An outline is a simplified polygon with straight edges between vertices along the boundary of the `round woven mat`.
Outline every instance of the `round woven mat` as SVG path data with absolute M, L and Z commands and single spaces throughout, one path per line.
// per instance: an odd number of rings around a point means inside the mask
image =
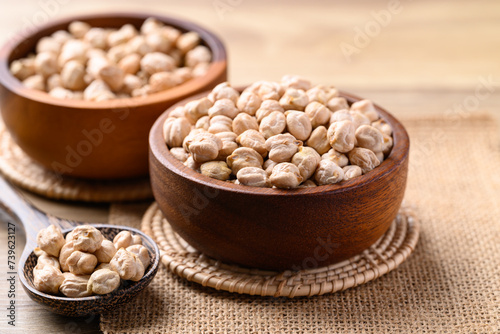
M 14 142 L 6 129 L 4 124 L 0 120 L 0 172 L 4 177 L 20 187 L 47 198 L 62 200 L 93 202 L 109 202 L 143 200 L 152 198 L 152 192 L 148 178 L 144 178 L 129 180 L 105 181 L 96 181 L 79 179 L 57 174 L 46 169 L 35 162 L 26 155 Z
M 290 297 L 320 295 L 339 291 L 369 282 L 394 269 L 404 261 L 412 252 L 417 243 L 419 235 L 419 224 L 409 209 L 402 208 L 397 217 L 387 232 L 373 245 L 368 249 L 348 260 L 325 267 L 310 270 L 275 272 L 244 268 L 233 265 L 228 265 L 207 257 L 196 250 L 174 232 L 158 207 L 157 203 L 153 203 L 144 215 L 141 226 L 143 231 L 153 237 L 161 249 L 161 261 L 172 272 L 188 280 L 220 290 L 244 294 L 281 297 L 280 296 Z

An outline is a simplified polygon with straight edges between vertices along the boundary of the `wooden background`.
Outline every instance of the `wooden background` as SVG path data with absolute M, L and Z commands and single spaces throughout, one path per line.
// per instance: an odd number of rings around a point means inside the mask
M 121 0 L 18 0 L 2 2 L 0 13 L 0 43 L 4 42 L 14 34 L 56 17 L 85 13 L 109 11 L 147 11 L 186 18 L 199 23 L 213 30 L 225 41 L 229 56 L 229 78 L 234 85 L 243 85 L 260 79 L 279 80 L 283 74 L 302 74 L 316 83 L 333 84 L 343 90 L 372 99 L 398 117 L 416 117 L 423 115 L 453 116 L 488 111 L 500 119 L 500 1 L 433 1 L 429 0 L 361 1 L 210 0 L 190 0 L 186 1 L 158 0 L 125 1 Z M 17 287 L 17 326 L 14 331 L 6 323 L 6 245 L 0 251 L 0 333 L 24 332 L 29 333 L 98 333 L 98 319 L 75 320 L 58 317 L 41 310 L 25 296 L 19 283 Z M 44 210 L 62 217 L 93 222 L 106 222 L 109 207 L 56 203 L 30 195 L 31 200 Z M 7 240 L 6 223 L 0 226 L 0 244 L 5 245 Z M 23 234 L 20 230 L 17 234 L 18 251 L 16 255 L 21 255 Z

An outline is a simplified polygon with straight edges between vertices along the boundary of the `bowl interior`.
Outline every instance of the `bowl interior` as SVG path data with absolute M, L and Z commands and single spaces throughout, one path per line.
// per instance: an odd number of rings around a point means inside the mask
M 143 245 L 148 249 L 151 259 L 150 265 L 148 266 L 142 279 L 136 282 L 130 281 L 123 281 L 118 289 L 111 293 L 104 295 L 96 295 L 87 297 L 73 298 L 66 297 L 62 294 L 58 295 L 53 295 L 41 292 L 35 289 L 33 282 L 33 269 L 36 265 L 37 261 L 37 257 L 32 251 L 20 268 L 23 268 L 20 277 L 24 287 L 27 291 L 31 298 L 37 302 L 46 306 L 53 312 L 69 316 L 80 316 L 92 313 L 99 313 L 113 308 L 128 301 L 149 284 L 157 272 L 159 264 L 160 256 L 159 248 L 153 240 L 147 235 L 136 229 L 124 226 L 94 225 L 108 240 L 112 240 L 120 231 L 127 230 L 142 237 Z M 63 231 L 64 236 L 73 229 L 67 229 Z

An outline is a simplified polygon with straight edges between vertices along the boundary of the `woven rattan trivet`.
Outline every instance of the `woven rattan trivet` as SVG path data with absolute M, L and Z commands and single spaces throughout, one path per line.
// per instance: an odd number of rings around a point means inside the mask
M 84 201 L 87 202 L 107 202 L 128 201 L 150 199 L 153 197 L 148 178 L 144 178 L 131 180 L 109 181 L 92 181 L 79 179 L 66 176 L 61 176 L 46 169 L 39 165 L 27 156 L 14 142 L 6 129 L 4 124 L 0 120 L 0 172 L 9 180 L 20 187 L 42 196 L 58 200 Z
M 297 272 L 287 271 L 281 273 L 244 268 L 225 264 L 207 257 L 197 251 L 175 233 L 159 209 L 156 203 L 153 203 L 144 215 L 141 226 L 143 231 L 153 237 L 158 244 L 162 252 L 162 263 L 174 273 L 188 280 L 220 290 L 244 294 L 281 297 L 280 296 L 290 297 L 320 295 L 343 290 L 368 282 L 392 270 L 405 261 L 415 248 L 419 235 L 419 224 L 409 209 L 402 208 L 394 222 L 386 233 L 373 245 L 362 253 L 342 262 L 325 267 Z

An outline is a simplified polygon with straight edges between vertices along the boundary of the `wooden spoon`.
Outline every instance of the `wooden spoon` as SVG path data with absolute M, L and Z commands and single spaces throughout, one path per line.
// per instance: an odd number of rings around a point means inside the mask
M 76 298 L 70 298 L 62 296 L 46 294 L 35 289 L 33 283 L 33 270 L 37 261 L 37 257 L 33 251 L 36 246 L 36 236 L 38 231 L 52 224 L 57 225 L 62 229 L 64 234 L 70 231 L 75 227 L 84 223 L 63 220 L 43 213 L 24 200 L 16 190 L 0 176 L 0 211 L 4 211 L 12 219 L 21 223 L 26 235 L 26 245 L 19 261 L 18 274 L 24 289 L 31 299 L 44 306 L 50 311 L 67 316 L 77 317 L 95 313 L 100 313 L 114 309 L 120 305 L 128 302 L 149 284 L 157 272 L 159 266 L 160 254 L 158 246 L 150 237 L 138 230 L 130 227 L 101 224 L 91 224 L 100 230 L 107 239 L 113 239 L 115 235 L 122 231 L 127 230 L 142 237 L 143 244 L 148 250 L 151 256 L 151 263 L 147 269 L 143 278 L 139 282 L 122 281 L 120 288 L 110 294 Z M 15 272 L 15 268 L 9 266 L 9 271 Z M 15 226 L 9 224 L 9 228 Z

